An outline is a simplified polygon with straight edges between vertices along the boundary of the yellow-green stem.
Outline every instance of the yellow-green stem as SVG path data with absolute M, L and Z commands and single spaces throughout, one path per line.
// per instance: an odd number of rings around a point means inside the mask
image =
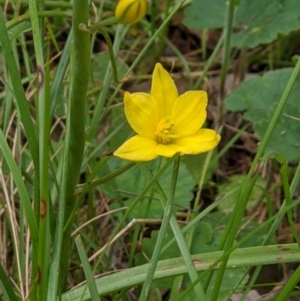
M 65 204 L 64 213 L 64 224 L 75 205 L 75 199 L 74 192 L 78 181 L 83 155 L 85 140 L 85 118 L 84 114 L 85 110 L 86 96 L 90 71 L 90 34 L 83 32 L 78 28 L 80 23 L 88 24 L 89 8 L 87 0 L 74 0 L 73 18 L 74 58 L 70 61 L 73 63 L 72 67 L 73 71 L 71 75 L 71 89 L 68 110 L 66 139 L 64 157 L 63 179 L 64 200 Z M 66 229 L 63 234 L 61 265 L 61 282 L 64 290 L 66 283 L 69 264 L 70 239 L 72 223 Z

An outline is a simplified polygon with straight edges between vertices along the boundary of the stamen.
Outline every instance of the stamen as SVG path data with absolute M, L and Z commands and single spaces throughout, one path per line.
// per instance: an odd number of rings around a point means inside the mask
M 168 116 L 161 119 L 161 120 L 158 124 L 156 130 L 156 135 L 158 143 L 167 144 L 171 142 L 171 138 L 170 135 L 171 135 L 173 130 L 172 129 L 174 125 L 170 120 L 170 117 Z

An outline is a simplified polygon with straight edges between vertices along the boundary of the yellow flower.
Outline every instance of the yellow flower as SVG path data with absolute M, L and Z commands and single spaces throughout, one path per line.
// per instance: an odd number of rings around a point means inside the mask
M 120 0 L 116 6 L 115 15 L 119 22 L 123 24 L 131 24 L 137 22 L 143 18 L 146 13 L 147 9 L 147 0 Z
M 132 161 L 147 161 L 152 160 L 160 156 L 167 157 L 171 157 L 179 151 L 181 155 L 188 154 L 193 155 L 209 151 L 216 147 L 220 140 L 220 136 L 212 129 L 200 129 L 206 119 L 207 95 L 205 91 L 189 91 L 179 96 L 177 89 L 171 77 L 165 69 L 158 63 L 153 71 L 151 91 L 150 94 L 140 92 L 131 94 L 126 91 L 124 95 L 124 105 L 126 117 L 131 127 L 137 134 L 128 140 L 114 152 L 115 156 Z

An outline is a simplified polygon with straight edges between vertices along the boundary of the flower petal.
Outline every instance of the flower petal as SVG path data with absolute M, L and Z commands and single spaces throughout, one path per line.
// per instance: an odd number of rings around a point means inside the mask
M 205 91 L 188 91 L 177 98 L 175 102 L 171 116 L 171 119 L 174 124 L 173 130 L 175 137 L 189 136 L 199 130 L 203 124 L 206 118 L 206 108 L 208 100 L 207 95 Z
M 173 105 L 175 101 L 178 96 L 178 92 L 173 80 L 167 71 L 163 68 L 161 64 L 157 63 L 155 66 L 152 77 L 151 94 L 157 101 L 160 115 L 159 116 L 160 119 L 171 115 Z
M 176 154 L 174 153 L 180 152 L 181 154 L 182 155 L 191 153 L 193 150 L 192 148 L 184 146 L 185 145 L 177 145 L 172 143 L 170 144 L 161 144 L 157 145 L 157 147 L 155 151 L 158 156 L 168 157 L 169 158 Z
M 155 133 L 156 127 L 159 121 L 157 101 L 149 94 L 145 93 L 135 93 L 131 94 L 126 91 L 124 95 L 124 100 L 125 114 L 128 121 L 133 130 L 140 135 L 148 137 L 153 138 L 155 137 Z
M 172 143 L 177 145 L 179 147 L 186 147 L 186 149 L 190 151 L 189 152 L 185 154 L 191 154 L 193 155 L 205 152 L 207 152 L 215 148 L 218 144 L 221 138 L 219 134 L 218 135 L 216 131 L 208 129 L 199 129 L 195 134 L 185 137 L 178 138 L 173 140 Z
M 134 136 L 128 140 L 117 149 L 113 154 L 118 157 L 128 160 L 133 161 L 149 161 L 154 159 L 158 156 L 156 155 L 155 150 L 157 146 L 157 142 L 154 140 L 150 138 L 137 135 L 135 136 Z

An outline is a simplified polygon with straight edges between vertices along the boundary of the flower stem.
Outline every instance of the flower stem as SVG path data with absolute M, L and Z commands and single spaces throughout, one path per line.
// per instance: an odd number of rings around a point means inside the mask
M 187 246 L 181 229 L 174 214 L 173 213 L 170 219 L 170 224 L 180 251 L 188 272 L 191 282 L 197 282 L 198 276 L 192 257 L 189 250 Z M 206 300 L 204 291 L 201 283 L 198 282 L 194 287 L 194 296 L 198 297 L 194 300 Z M 159 197 L 163 207 L 165 207 L 166 201 L 166 197 L 161 187 L 158 182 L 154 182 L 153 185 Z M 137 163 L 150 181 L 152 179 L 151 175 L 147 168 L 143 164 Z
M 167 201 L 165 208 L 163 220 L 161 226 L 156 243 L 153 253 L 146 276 L 142 289 L 140 296 L 139 301 L 146 301 L 148 297 L 151 285 L 157 265 L 161 251 L 164 240 L 169 224 L 173 211 L 173 204 L 177 181 L 179 168 L 180 159 L 179 154 L 175 154 L 176 158 L 174 163 L 172 179 L 171 184 L 170 194 Z

